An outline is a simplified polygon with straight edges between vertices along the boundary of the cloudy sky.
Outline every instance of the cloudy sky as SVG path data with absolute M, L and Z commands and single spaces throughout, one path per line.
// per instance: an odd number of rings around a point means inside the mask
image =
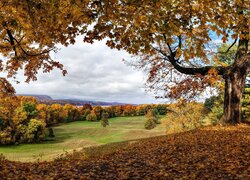
M 54 98 L 74 98 L 87 100 L 132 103 L 155 103 L 160 101 L 156 101 L 153 94 L 145 93 L 144 84 L 146 77 L 142 71 L 133 69 L 133 68 L 126 65 L 122 62 L 122 59 L 130 60 L 131 59 L 130 55 L 123 51 L 113 50 L 109 49 L 105 44 L 105 42 L 97 42 L 91 45 L 82 42 L 82 38 L 79 37 L 76 44 L 68 47 L 60 47 L 60 51 L 56 54 L 52 55 L 53 58 L 63 63 L 68 72 L 67 76 L 63 77 L 59 70 L 55 70 L 49 74 L 39 73 L 37 81 L 28 84 L 24 83 L 24 79 L 20 74 L 18 78 L 21 82 L 20 84 L 14 85 L 18 94 L 40 94 L 49 95 Z

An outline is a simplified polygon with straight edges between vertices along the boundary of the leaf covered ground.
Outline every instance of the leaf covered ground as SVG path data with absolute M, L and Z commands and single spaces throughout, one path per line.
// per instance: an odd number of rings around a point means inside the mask
M 13 162 L 6 160 L 0 160 L 0 175 L 1 179 L 68 179 L 125 179 L 137 178 L 160 179 L 166 178 L 189 179 L 250 179 L 250 125 L 237 125 L 239 126 L 222 127 L 218 126 L 214 127 L 209 127 L 182 133 L 164 136 L 124 143 L 94 149 L 90 149 L 89 157 L 86 157 L 86 153 L 81 152 L 58 159 L 52 162 L 29 163 Z

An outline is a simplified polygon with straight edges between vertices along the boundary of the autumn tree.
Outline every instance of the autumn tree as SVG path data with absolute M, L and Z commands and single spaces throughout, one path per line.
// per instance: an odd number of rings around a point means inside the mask
M 91 110 L 93 109 L 91 105 L 89 104 L 84 104 L 80 109 L 79 107 L 80 120 L 86 120 L 87 115 L 90 114 Z
M 141 104 L 143 105 L 139 105 L 136 107 L 137 115 L 142 115 L 140 116 L 145 115 L 146 115 L 147 111 L 152 108 L 150 107 L 152 106 L 145 104 Z
M 102 118 L 103 108 L 100 106 L 97 106 L 93 107 L 92 113 L 93 112 L 96 116 L 98 121 L 99 120 Z
M 92 110 L 90 114 L 87 115 L 86 120 L 89 121 L 97 121 L 98 120 L 96 115 L 94 111 Z
M 250 0 L 213 1 L 207 0 L 198 1 L 162 0 L 155 1 L 149 0 L 140 1 L 128 0 L 93 0 L 37 1 L 33 0 L 23 1 L 0 1 L 1 10 L 0 17 L 0 54 L 5 57 L 0 63 L 0 71 L 6 71 L 8 78 L 16 76 L 18 70 L 23 69 L 28 82 L 35 79 L 39 69 L 49 73 L 55 67 L 60 69 L 66 74 L 61 63 L 51 59 L 49 52 L 56 51 L 56 44 L 68 45 L 74 43 L 76 35 L 85 34 L 84 40 L 89 43 L 106 38 L 108 47 L 125 50 L 138 58 L 137 67 L 145 69 L 149 71 L 148 82 L 149 87 L 156 90 L 164 98 L 182 98 L 191 99 L 200 94 L 209 86 L 222 79 L 225 81 L 224 115 L 222 119 L 224 123 L 237 123 L 241 122 L 240 102 L 245 78 L 250 67 L 249 63 L 250 59 L 249 48 Z M 220 53 L 228 52 L 218 52 L 212 46 L 213 42 L 218 39 L 225 43 L 237 44 L 237 49 L 233 63 L 229 65 L 224 65 L 217 60 Z M 0 77 L 1 94 L 10 94 L 15 91 L 5 77 Z
M 19 97 L 12 96 L 10 97 L 0 98 L 0 117 L 1 121 L 0 130 L 0 144 L 8 144 L 34 142 L 39 142 L 45 138 L 45 128 L 46 124 L 43 120 L 37 119 L 38 112 L 36 108 L 36 102 L 33 98 Z
M 38 118 L 47 124 L 46 122 L 48 121 L 50 117 L 49 112 L 49 106 L 48 106 L 45 104 L 39 104 L 36 106 L 37 112 L 38 110 L 37 116 Z
M 135 106 L 134 106 L 130 104 L 126 104 L 128 105 L 124 105 L 123 108 L 123 116 L 135 116 L 136 115 Z
M 84 0 L 86 1 L 77 0 L 51 1 L 29 0 L 25 1 L 5 0 L 0 2 L 1 11 L 0 14 L 0 52 L 1 56 L 0 65 L 0 72 L 5 72 L 1 78 L 0 76 L 0 94 L 5 95 L 12 95 L 15 91 L 9 82 L 8 78 L 12 78 L 16 81 L 16 75 L 22 68 L 27 82 L 35 80 L 39 69 L 46 73 L 51 71 L 54 68 L 59 68 L 65 76 L 66 70 L 63 69 L 63 65 L 51 58 L 51 52 L 56 52 L 58 43 L 67 46 L 75 42 L 75 37 L 85 32 L 87 27 L 94 19 L 97 12 L 92 8 L 94 5 L 92 1 Z
M 99 7 L 100 13 L 94 27 L 87 35 L 84 41 L 92 43 L 94 39 L 100 40 L 107 37 L 107 45 L 112 48 L 123 49 L 132 54 L 137 56 L 139 60 L 135 65 L 140 68 L 146 69 L 149 73 L 148 80 L 149 87 L 156 90 L 157 93 L 163 93 L 158 96 L 165 98 L 181 98 L 192 99 L 196 96 L 204 92 L 206 88 L 223 79 L 225 82 L 224 114 L 222 120 L 225 123 L 241 123 L 241 113 L 240 102 L 242 95 L 242 91 L 247 73 L 250 69 L 249 38 L 250 15 L 249 11 L 250 7 L 250 0 L 214 1 L 207 0 L 199 1 L 180 1 L 166 0 L 153 1 L 149 0 L 141 1 L 135 1 L 127 0 L 123 1 L 115 0 L 102 0 Z M 218 52 L 213 46 L 214 42 L 219 40 L 223 43 L 231 43 L 230 49 L 235 44 L 237 44 L 237 49 L 233 63 L 226 65 L 218 61 L 219 54 L 228 52 Z
M 123 113 L 123 110 L 121 105 L 117 105 L 119 106 L 115 106 L 115 110 L 113 111 L 115 111 L 115 115 L 116 117 L 120 117 Z
M 148 113 L 144 116 L 146 116 L 146 120 L 144 125 L 145 129 L 149 129 L 148 130 L 155 128 L 158 121 L 157 117 L 156 116 L 150 108 L 147 112 Z
M 107 112 L 108 113 L 110 118 L 116 117 L 115 116 L 115 106 L 107 106 L 109 107 L 104 107 L 105 112 Z
M 75 121 L 80 117 L 77 107 L 70 104 L 65 104 L 63 107 L 63 112 L 62 110 L 63 117 L 65 122 L 70 122 Z
M 109 115 L 107 112 L 103 112 L 105 113 L 102 113 L 102 120 L 101 118 L 100 122 L 103 127 L 105 127 L 109 125 L 109 119 L 108 121 Z

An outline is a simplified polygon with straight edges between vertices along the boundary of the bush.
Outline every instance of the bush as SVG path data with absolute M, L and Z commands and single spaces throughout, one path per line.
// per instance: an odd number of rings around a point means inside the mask
M 197 128 L 201 126 L 202 126 L 202 121 L 205 114 L 205 112 L 203 104 L 199 103 L 191 102 L 193 103 L 183 104 L 173 104 L 169 105 L 169 110 L 166 116 L 163 120 L 163 122 L 166 126 L 166 129 L 167 133 L 173 133 L 185 131 Z

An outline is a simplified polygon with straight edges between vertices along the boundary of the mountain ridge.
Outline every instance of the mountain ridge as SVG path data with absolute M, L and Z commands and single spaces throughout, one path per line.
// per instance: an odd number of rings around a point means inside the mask
M 35 97 L 40 103 L 47 104 L 62 104 L 60 105 L 70 104 L 78 106 L 83 106 L 81 105 L 89 104 L 93 106 L 104 106 L 121 105 L 125 105 L 129 103 L 112 102 L 101 101 L 87 100 L 83 100 L 71 98 L 61 99 L 54 99 L 50 96 L 49 95 L 33 94 L 17 94 L 17 96 Z

